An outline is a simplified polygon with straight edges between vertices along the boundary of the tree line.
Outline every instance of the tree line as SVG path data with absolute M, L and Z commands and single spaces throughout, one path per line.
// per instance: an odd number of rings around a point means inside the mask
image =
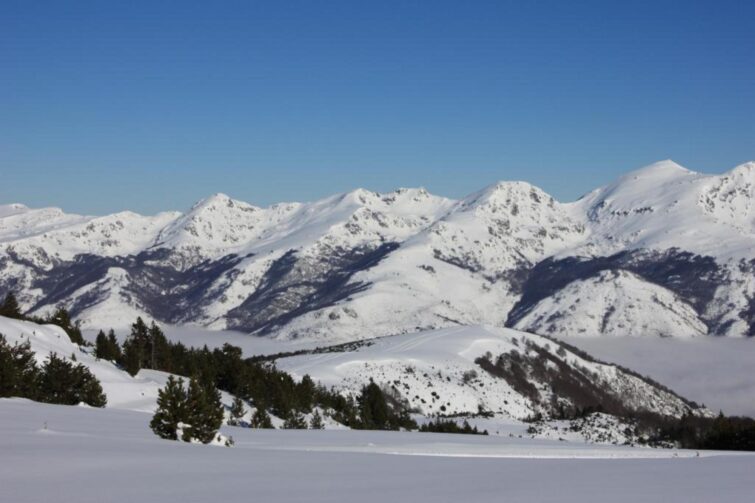
M 102 331 L 96 335 L 94 350 L 95 357 L 113 361 L 134 376 L 142 369 L 154 369 L 190 378 L 189 390 L 195 382 L 195 388 L 208 390 L 214 388 L 228 392 L 238 398 L 231 410 L 231 416 L 239 424 L 244 401 L 254 404 L 255 411 L 248 426 L 262 428 L 273 427 L 269 413 L 284 419 L 283 428 L 321 428 L 323 419 L 317 409 L 323 410 L 337 422 L 356 429 L 416 429 L 418 425 L 411 419 L 407 405 L 372 381 L 354 399 L 315 383 L 307 374 L 299 382 L 286 373 L 277 369 L 273 363 L 244 358 L 241 349 L 226 343 L 220 348 L 210 349 L 206 346 L 199 348 L 187 347 L 182 343 L 169 341 L 159 326 L 153 322 L 148 325 L 139 317 L 131 326 L 130 332 L 121 345 L 112 329 L 107 335 Z M 163 390 L 169 396 L 181 396 L 179 383 L 170 383 L 170 387 Z M 313 416 L 309 425 L 303 416 L 308 414 Z M 167 403 L 176 403 L 181 400 L 168 400 Z

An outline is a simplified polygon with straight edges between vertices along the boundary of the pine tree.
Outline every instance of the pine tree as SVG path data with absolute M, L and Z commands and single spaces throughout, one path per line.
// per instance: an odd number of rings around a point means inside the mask
M 123 347 L 121 363 L 124 368 L 130 375 L 135 376 L 141 368 L 142 352 L 141 348 L 139 346 L 138 342 L 130 338 L 124 341 Z
M 121 360 L 122 356 L 121 349 L 116 336 L 112 328 L 110 330 L 107 337 L 109 349 L 111 356 L 111 360 L 116 362 Z
M 107 360 L 111 360 L 110 350 L 107 337 L 104 332 L 100 330 L 97 335 L 95 341 L 95 346 L 94 353 L 95 357 L 100 359 Z
M 258 405 L 251 419 L 250 426 L 251 428 L 268 429 L 273 429 L 272 421 L 269 415 L 266 411 L 264 407 Z
M 292 409 L 289 413 L 283 425 L 283 429 L 307 429 L 307 423 L 303 415 L 299 412 Z
M 122 358 L 121 351 L 117 339 L 113 330 L 111 329 L 107 337 L 101 329 L 96 337 L 94 354 L 98 358 L 110 361 L 114 361 L 119 362 Z
M 99 382 L 89 369 L 82 364 L 74 365 L 70 362 L 59 357 L 52 352 L 42 366 L 39 382 L 39 397 L 41 401 L 52 403 L 68 405 L 76 405 L 82 402 L 95 407 L 105 407 L 107 399 Z
M 310 423 L 310 429 L 324 429 L 324 424 L 323 419 L 318 410 L 315 409 L 311 418 Z
M 78 400 L 94 407 L 105 407 L 107 400 L 100 383 L 85 365 L 79 364 L 74 367 L 74 371 L 78 390 Z
M 314 382 L 309 375 L 304 375 L 296 388 L 297 409 L 304 411 L 310 411 L 312 408 L 315 396 L 316 386 Z
M 25 319 L 21 312 L 20 307 L 17 300 L 15 296 L 12 292 L 7 293 L 3 303 L 0 306 L 0 316 L 18 319 Z
M 222 423 L 223 417 L 223 408 L 220 393 L 212 384 L 202 384 L 195 377 L 190 380 L 187 396 L 187 412 L 186 419 L 187 425 L 183 431 L 183 441 L 197 440 L 206 444 L 213 440 Z
M 187 394 L 184 388 L 184 381 L 180 377 L 177 381 L 173 376 L 169 376 L 168 380 L 165 387 L 158 391 L 157 409 L 150 423 L 151 428 L 155 434 L 164 439 L 178 440 L 177 432 L 180 424 L 185 422 L 187 414 L 186 408 Z
M 243 402 L 239 397 L 235 397 L 232 403 L 228 424 L 232 426 L 237 426 L 241 424 L 241 420 L 246 413 Z
M 63 329 L 67 334 L 72 343 L 82 346 L 86 344 L 85 343 L 78 323 L 73 322 L 67 310 L 60 305 L 55 312 L 47 321 L 48 323 L 56 325 Z
M 362 392 L 358 399 L 361 423 L 362 428 L 367 429 L 388 429 L 391 415 L 384 394 L 378 385 L 371 380 L 369 384 L 362 388 Z
M 163 332 L 153 321 L 148 331 L 147 344 L 147 348 L 149 359 L 148 367 L 152 369 L 158 369 L 166 371 L 172 371 L 171 367 L 169 345 L 167 340 Z
M 0 397 L 20 397 L 32 399 L 37 399 L 39 371 L 36 365 L 35 356 L 28 341 L 11 347 L 0 333 Z

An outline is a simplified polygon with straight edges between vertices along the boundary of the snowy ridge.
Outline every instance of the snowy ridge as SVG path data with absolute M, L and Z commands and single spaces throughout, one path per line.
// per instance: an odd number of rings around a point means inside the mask
M 722 175 L 705 175 L 688 170 L 671 161 L 663 161 L 627 174 L 573 203 L 560 203 L 541 190 L 524 182 L 500 182 L 458 201 L 435 196 L 422 189 L 400 189 L 385 195 L 361 189 L 310 203 L 287 203 L 261 208 L 217 194 L 199 202 L 186 213 L 163 213 L 149 217 L 126 212 L 100 217 L 68 215 L 55 208 L 34 210 L 17 204 L 0 207 L 0 293 L 15 290 L 24 308 L 39 315 L 63 303 L 88 327 L 123 326 L 136 312 L 165 323 L 202 325 L 215 329 L 232 329 L 280 338 L 337 342 L 481 323 L 546 333 L 654 335 L 754 335 L 755 325 L 755 163 L 746 163 Z M 600 288 L 600 303 L 585 309 L 577 305 L 591 286 Z M 572 273 L 575 258 L 581 262 L 579 276 Z
M 593 382 L 614 394 L 631 410 L 643 410 L 667 416 L 679 416 L 690 410 L 705 414 L 706 409 L 691 409 L 690 405 L 678 397 L 614 366 L 586 359 L 543 337 L 509 329 L 478 326 L 446 329 L 375 339 L 353 350 L 287 357 L 275 360 L 278 367 L 300 378 L 307 374 L 326 385 L 355 394 L 371 380 L 405 399 L 409 405 L 423 415 L 444 415 L 477 414 L 485 410 L 498 416 L 521 420 L 539 414 L 549 415 L 553 413 L 552 404 L 574 405 L 568 396 L 555 393 L 546 380 L 540 381 L 536 375 L 527 376 L 540 390 L 540 400 L 524 394 L 515 381 L 486 372 L 477 360 L 487 356 L 494 359 L 502 355 L 535 355 L 534 347 L 546 352 L 572 370 L 587 373 Z

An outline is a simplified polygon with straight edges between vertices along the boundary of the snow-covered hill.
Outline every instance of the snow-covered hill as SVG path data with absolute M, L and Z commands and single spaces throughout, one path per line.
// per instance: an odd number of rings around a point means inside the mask
M 43 314 L 61 303 L 88 327 L 126 326 L 138 313 L 165 323 L 200 325 L 215 329 L 232 329 L 280 338 L 340 342 L 463 325 L 488 324 L 544 333 L 584 335 L 671 335 L 688 337 L 705 334 L 740 336 L 755 335 L 755 163 L 747 163 L 719 176 L 694 173 L 668 160 L 634 171 L 572 203 L 560 203 L 539 189 L 523 182 L 500 182 L 456 202 L 432 195 L 422 189 L 403 189 L 383 195 L 361 189 L 310 203 L 284 203 L 262 209 L 217 193 L 183 213 L 163 213 L 150 217 L 127 212 L 101 217 L 69 215 L 56 208 L 32 209 L 16 204 L 0 206 L 0 295 L 13 290 L 30 313 Z
M 423 415 L 474 415 L 484 411 L 503 417 L 521 420 L 541 414 L 552 418 L 559 410 L 582 409 L 590 403 L 603 403 L 607 408 L 612 401 L 623 411 L 646 411 L 662 415 L 679 417 L 686 412 L 708 414 L 707 410 L 698 408 L 664 388 L 616 366 L 597 362 L 584 354 L 579 354 L 551 339 L 510 329 L 478 326 L 446 329 L 375 339 L 344 351 L 296 355 L 277 359 L 277 367 L 301 378 L 307 374 L 319 382 L 355 394 L 371 380 L 394 393 Z M 591 388 L 596 395 L 587 399 L 583 395 Z M 568 383 L 574 383 L 573 394 Z
M 600 425 L 575 432 L 572 439 L 581 442 L 634 442 L 638 438 L 621 436 L 627 425 L 620 419 L 641 411 L 669 417 L 679 417 L 684 414 L 711 415 L 710 411 L 684 399 L 662 386 L 622 368 L 599 362 L 554 340 L 509 329 L 479 326 L 447 329 L 377 339 L 360 343 L 299 352 L 292 356 L 273 356 L 278 367 L 299 379 L 308 374 L 316 381 L 355 398 L 370 381 L 376 382 L 392 396 L 413 410 L 421 421 L 434 415 L 475 416 L 475 421 L 499 434 L 524 428 L 524 421 L 537 416 L 549 421 L 541 425 L 545 437 L 554 433 L 553 420 L 591 410 L 599 403 L 610 416 Z M 90 347 L 81 347 L 73 343 L 60 327 L 0 317 L 0 334 L 12 345 L 28 342 L 40 365 L 52 354 L 88 367 L 101 383 L 110 408 L 150 413 L 155 410 L 158 390 L 165 386 L 169 373 L 143 369 L 134 377 L 111 362 L 95 358 Z M 327 430 L 346 428 L 329 417 L 324 417 Z M 222 400 L 228 411 L 234 397 L 223 391 Z M 255 409 L 250 405 L 244 419 L 249 420 Z M 279 428 L 284 421 L 273 416 L 273 424 Z

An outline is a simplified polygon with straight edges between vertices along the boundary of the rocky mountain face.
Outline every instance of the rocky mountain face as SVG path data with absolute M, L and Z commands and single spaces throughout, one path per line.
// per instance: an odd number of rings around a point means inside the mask
M 744 164 L 720 176 L 695 173 L 667 160 L 626 175 L 572 203 L 560 203 L 541 190 L 523 182 L 501 182 L 457 202 L 430 194 L 422 189 L 403 189 L 383 195 L 361 189 L 310 203 L 289 203 L 260 208 L 218 194 L 198 203 L 187 212 L 143 216 L 128 212 L 99 217 L 73 216 L 55 208 L 31 209 L 19 204 L 0 206 L 0 295 L 14 290 L 26 310 L 40 315 L 63 303 L 86 325 L 96 327 L 123 326 L 140 314 L 167 323 L 234 329 L 281 338 L 306 338 L 338 342 L 462 325 L 487 324 L 543 334 L 669 336 L 687 337 L 702 335 L 755 336 L 755 163 Z

